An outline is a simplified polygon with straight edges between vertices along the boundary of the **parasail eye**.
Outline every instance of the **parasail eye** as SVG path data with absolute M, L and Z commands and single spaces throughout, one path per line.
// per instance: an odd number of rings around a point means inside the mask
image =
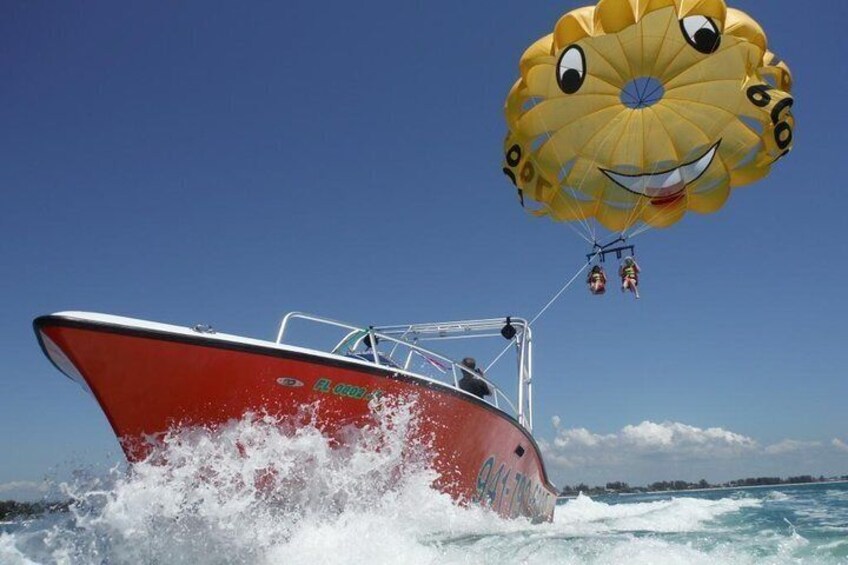
M 559 60 L 557 72 L 558 83 L 562 91 L 568 94 L 573 94 L 577 92 L 584 82 L 586 72 L 586 66 L 585 55 L 583 51 L 579 46 L 573 45 L 564 50 Z
M 719 49 L 721 41 L 721 35 L 719 30 L 715 23 L 709 18 L 702 15 L 697 15 L 684 18 L 680 23 L 681 29 L 688 43 L 701 53 L 706 54 L 711 54 Z

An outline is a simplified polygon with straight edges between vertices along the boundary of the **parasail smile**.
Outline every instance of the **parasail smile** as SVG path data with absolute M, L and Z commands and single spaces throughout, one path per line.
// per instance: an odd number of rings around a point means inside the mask
M 654 199 L 665 200 L 681 194 L 685 190 L 686 186 L 700 178 L 712 163 L 721 143 L 720 139 L 697 159 L 676 168 L 652 174 L 631 175 L 600 169 L 608 178 L 627 191 Z

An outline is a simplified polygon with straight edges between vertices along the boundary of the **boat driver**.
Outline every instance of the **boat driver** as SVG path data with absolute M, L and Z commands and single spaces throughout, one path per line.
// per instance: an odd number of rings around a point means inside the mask
M 461 367 L 464 367 L 462 376 L 457 385 L 463 390 L 477 396 L 481 399 L 492 394 L 491 390 L 487 383 L 482 379 L 483 375 L 482 370 L 476 366 L 476 360 L 471 357 L 465 357 L 461 363 Z

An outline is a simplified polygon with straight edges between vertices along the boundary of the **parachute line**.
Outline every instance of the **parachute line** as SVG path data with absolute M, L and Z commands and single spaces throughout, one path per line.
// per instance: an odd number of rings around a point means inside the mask
M 531 326 L 550 308 L 571 285 L 576 281 L 589 266 L 592 261 L 597 257 L 598 253 L 595 253 L 565 284 L 529 322 Z M 517 335 L 505 347 L 488 365 L 485 369 L 484 373 L 488 372 L 506 353 L 515 342 Z

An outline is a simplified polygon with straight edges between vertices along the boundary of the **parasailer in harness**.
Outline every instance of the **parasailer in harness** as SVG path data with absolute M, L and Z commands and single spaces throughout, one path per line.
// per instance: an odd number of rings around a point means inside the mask
M 619 270 L 619 274 L 622 281 L 622 293 L 626 290 L 631 290 L 635 295 L 636 299 L 640 298 L 638 290 L 638 282 L 640 269 L 635 260 L 631 257 L 626 257 Z
M 590 292 L 594 295 L 601 295 L 605 294 L 605 287 L 607 280 L 604 270 L 599 265 L 595 265 L 589 274 L 587 280 Z

